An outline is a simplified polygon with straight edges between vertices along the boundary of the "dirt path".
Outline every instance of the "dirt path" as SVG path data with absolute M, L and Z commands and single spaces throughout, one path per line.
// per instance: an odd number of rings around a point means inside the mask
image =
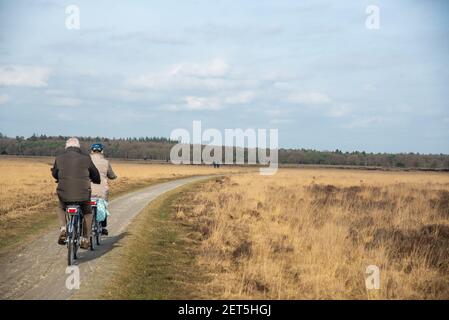
M 67 290 L 65 283 L 69 275 L 65 273 L 67 265 L 67 248 L 56 244 L 58 236 L 58 229 L 31 243 L 15 254 L 5 256 L 0 258 L 0 299 L 70 299 L 77 290 Z M 116 242 L 126 235 L 125 229 L 131 220 L 150 202 L 162 194 L 183 185 L 196 181 L 209 178 L 209 176 L 203 177 L 194 177 L 176 180 L 156 185 L 124 195 L 110 202 L 110 210 L 112 214 L 108 221 L 109 227 L 109 236 L 103 239 L 102 245 L 94 251 L 81 250 L 80 257 L 78 263 L 80 274 L 81 286 L 93 278 L 96 272 L 100 272 L 99 265 L 108 263 L 107 256 L 103 258 L 104 254 L 114 249 Z

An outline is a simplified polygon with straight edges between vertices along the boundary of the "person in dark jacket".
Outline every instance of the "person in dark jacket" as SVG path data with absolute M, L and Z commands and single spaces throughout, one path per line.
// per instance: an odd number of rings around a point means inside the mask
M 81 152 L 80 145 L 77 138 L 71 138 L 67 140 L 64 153 L 56 157 L 52 170 L 52 176 L 56 179 L 58 184 L 57 189 L 57 193 L 59 200 L 59 208 L 58 212 L 60 224 L 60 235 L 58 240 L 58 244 L 64 245 L 66 240 L 66 217 L 65 210 L 67 203 L 78 203 L 84 216 L 83 235 L 81 239 L 81 247 L 85 249 L 89 248 L 89 236 L 91 231 L 92 217 L 92 212 L 90 203 L 91 195 L 91 183 L 100 184 L 101 182 L 100 174 L 91 159 L 89 155 Z

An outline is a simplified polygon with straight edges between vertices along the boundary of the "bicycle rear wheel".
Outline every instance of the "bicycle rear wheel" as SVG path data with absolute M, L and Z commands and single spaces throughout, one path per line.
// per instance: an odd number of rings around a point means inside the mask
M 75 256 L 76 256 L 75 249 L 74 233 L 75 225 L 75 218 L 71 217 L 69 222 L 67 238 L 68 256 L 67 255 L 68 261 L 68 265 L 70 266 L 74 264 Z
M 74 264 L 74 243 L 72 238 L 70 237 L 69 236 L 67 244 L 68 246 L 68 266 L 70 266 Z
M 78 257 L 78 250 L 80 246 L 82 225 L 82 218 L 81 218 L 78 216 L 74 225 L 75 225 L 73 233 L 74 245 L 74 251 L 73 249 L 74 255 L 74 259 L 77 259 Z

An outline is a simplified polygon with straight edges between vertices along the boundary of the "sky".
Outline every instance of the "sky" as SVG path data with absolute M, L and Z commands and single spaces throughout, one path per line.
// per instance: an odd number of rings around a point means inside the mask
M 9 136 L 38 134 L 57 135 L 121 137 L 136 136 L 169 136 L 174 129 L 184 128 L 192 132 L 192 121 L 200 119 L 203 129 L 278 129 L 279 147 L 342 151 L 449 153 L 449 9 L 448 1 L 381 0 L 313 1 L 250 0 L 122 1 L 50 1 L 0 0 L 0 132 Z M 73 17 L 65 8 L 74 4 L 79 10 L 79 29 L 67 28 L 66 20 Z M 366 21 L 373 16 L 365 10 L 373 4 L 379 9 L 378 29 L 367 28 Z

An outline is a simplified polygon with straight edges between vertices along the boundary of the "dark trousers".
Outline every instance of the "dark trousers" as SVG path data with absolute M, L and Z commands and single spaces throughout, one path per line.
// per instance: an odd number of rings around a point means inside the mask
M 83 233 L 86 237 L 90 234 L 90 228 L 92 221 L 92 209 L 90 203 L 90 201 L 85 201 L 83 202 L 75 202 L 80 206 L 83 216 L 84 216 Z M 60 226 L 63 227 L 67 226 L 66 225 L 66 213 L 65 211 L 67 206 L 71 205 L 69 204 L 75 204 L 72 202 L 65 202 L 59 201 L 59 205 L 58 214 L 60 222 Z
M 65 214 L 65 211 L 67 206 L 70 206 L 70 204 L 76 204 L 80 206 L 83 215 L 93 214 L 92 213 L 92 209 L 90 203 L 90 201 L 78 202 L 65 202 L 59 201 L 59 207 Z

